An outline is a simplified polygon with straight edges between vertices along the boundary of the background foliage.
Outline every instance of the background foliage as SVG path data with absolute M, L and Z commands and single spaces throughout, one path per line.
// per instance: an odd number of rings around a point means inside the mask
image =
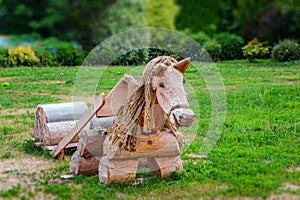
M 251 41 L 254 37 L 262 41 L 267 41 L 272 45 L 285 38 L 296 39 L 300 39 L 300 0 L 286 0 L 282 1 L 276 0 L 255 0 L 251 1 L 235 0 L 223 0 L 201 1 L 193 0 L 189 1 L 179 0 L 169 0 L 165 1 L 153 0 L 128 0 L 124 1 L 118 0 L 75 0 L 71 1 L 65 0 L 46 0 L 42 1 L 26 0 L 0 0 L 0 34 L 28 34 L 35 33 L 39 35 L 43 38 L 54 37 L 58 38 L 59 40 L 76 41 L 84 47 L 90 48 L 112 35 L 125 30 L 149 26 L 153 27 L 161 27 L 183 31 L 186 30 L 192 35 L 196 36 L 200 31 L 212 38 L 216 34 L 222 32 L 227 32 L 236 34 L 240 36 L 247 42 Z

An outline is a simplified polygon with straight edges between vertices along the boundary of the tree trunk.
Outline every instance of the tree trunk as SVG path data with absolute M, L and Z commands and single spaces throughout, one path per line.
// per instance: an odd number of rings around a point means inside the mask
M 106 130 L 110 127 L 113 126 L 114 117 L 108 117 L 98 118 L 94 117 L 94 119 L 93 117 L 90 123 L 90 129 L 102 130 Z
M 84 113 L 88 110 L 88 108 L 85 102 L 70 102 L 68 103 L 49 104 L 43 105 L 39 105 L 37 108 L 36 112 L 36 116 L 39 121 L 43 123 L 49 123 L 67 121 L 75 120 L 79 120 Z
M 43 127 L 42 128 L 42 133 L 44 145 L 57 145 L 65 136 L 69 134 L 72 128 L 75 127 L 76 123 L 76 121 L 65 121 L 63 122 L 45 123 Z M 79 138 L 77 135 L 71 142 L 78 142 Z
M 80 117 L 86 112 L 88 108 L 85 102 L 71 102 L 69 103 L 50 104 L 44 105 L 38 105 L 38 106 L 35 112 L 36 118 L 35 122 L 34 123 L 34 135 L 35 139 L 39 141 L 43 141 L 45 137 L 44 134 L 45 128 L 45 124 L 51 123 L 55 123 L 69 121 L 79 120 Z

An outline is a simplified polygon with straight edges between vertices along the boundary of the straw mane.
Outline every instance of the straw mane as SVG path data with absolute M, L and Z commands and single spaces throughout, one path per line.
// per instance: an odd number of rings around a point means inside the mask
M 108 129 L 108 133 L 107 137 L 110 145 L 114 150 L 120 150 L 135 151 L 138 134 L 153 134 L 152 127 L 154 127 L 154 119 L 153 112 L 151 112 L 151 106 L 154 95 L 152 88 L 152 79 L 156 72 L 159 67 L 158 63 L 162 63 L 166 65 L 171 67 L 173 63 L 177 62 L 175 59 L 169 56 L 160 56 L 152 60 L 145 66 L 142 77 L 139 79 L 127 75 L 125 79 L 128 83 L 129 87 L 135 85 L 136 89 L 135 90 L 130 98 L 129 102 L 120 108 L 118 112 L 113 126 Z M 174 134 L 178 141 L 181 146 L 182 144 L 182 139 L 181 135 L 172 124 L 169 119 L 170 118 L 165 114 L 165 123 L 163 128 L 167 128 Z

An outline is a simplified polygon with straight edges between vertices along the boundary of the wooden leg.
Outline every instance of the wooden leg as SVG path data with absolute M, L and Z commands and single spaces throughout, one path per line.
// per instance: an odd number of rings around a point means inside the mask
M 107 184 L 115 182 L 130 182 L 135 180 L 137 170 L 138 166 L 138 160 L 134 159 L 118 160 L 110 160 L 105 156 L 104 156 L 100 159 L 99 166 L 99 180 L 101 183 L 105 183 Z
M 180 173 L 183 171 L 182 161 L 179 155 L 174 157 L 152 157 L 148 158 L 148 164 L 151 171 L 157 176 L 161 178 L 166 177 L 168 177 L 171 173 L 176 171 Z
M 64 148 L 63 151 L 62 149 L 60 153 L 59 151 L 58 158 L 58 159 L 63 160 L 65 155 L 64 152 Z
M 93 157 L 93 156 L 86 158 L 82 156 L 80 156 L 78 151 L 75 151 L 71 158 L 70 165 L 70 169 L 71 173 L 76 175 L 79 174 L 97 174 L 98 172 L 99 161 L 99 157 Z

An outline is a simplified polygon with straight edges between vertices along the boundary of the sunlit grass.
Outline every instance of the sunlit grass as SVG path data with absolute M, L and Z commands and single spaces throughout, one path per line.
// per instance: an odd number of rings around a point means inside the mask
M 202 197 L 212 198 L 217 197 L 227 198 L 244 196 L 265 198 L 273 194 L 280 194 L 286 192 L 299 195 L 299 187 L 295 190 L 288 190 L 281 187 L 286 183 L 291 183 L 300 186 L 299 158 L 300 146 L 300 94 L 300 66 L 296 63 L 285 63 L 281 64 L 263 60 L 255 63 L 244 61 L 221 62 L 217 64 L 223 80 L 227 99 L 227 113 L 221 136 L 207 158 L 195 158 L 188 155 L 193 154 L 198 154 L 205 139 L 210 120 L 211 109 L 209 92 L 203 80 L 191 69 L 186 72 L 185 77 L 194 89 L 199 103 L 199 113 L 200 119 L 196 138 L 182 156 L 185 162 L 183 174 L 174 174 L 171 178 L 161 180 L 153 176 L 141 185 L 121 184 L 107 186 L 98 184 L 98 175 L 87 177 L 80 175 L 69 181 L 49 185 L 49 181 L 56 179 L 62 174 L 68 173 L 69 169 L 68 161 L 54 161 L 56 167 L 44 173 L 36 183 L 36 191 L 29 191 L 17 185 L 10 190 L 0 192 L 1 197 L 20 197 L 24 195 L 29 198 L 39 192 L 49 194 L 62 199 L 74 198 L 85 199 L 129 199 L 133 198 L 162 199 L 178 199 L 182 198 L 195 199 Z M 33 147 L 29 140 L 33 135 L 32 130 L 34 115 L 33 111 L 38 104 L 61 102 L 65 102 L 65 96 L 71 96 L 78 67 L 61 67 L 57 68 L 12 68 L 0 69 L 0 82 L 9 82 L 9 86 L 0 84 L 0 105 L 1 109 L 0 120 L 0 146 L 2 150 L 0 154 L 0 162 L 15 157 L 18 152 L 46 158 L 52 161 L 51 156 Z M 104 92 L 106 95 L 123 75 L 133 69 L 132 67 L 112 67 L 107 69 L 98 84 L 96 93 Z

